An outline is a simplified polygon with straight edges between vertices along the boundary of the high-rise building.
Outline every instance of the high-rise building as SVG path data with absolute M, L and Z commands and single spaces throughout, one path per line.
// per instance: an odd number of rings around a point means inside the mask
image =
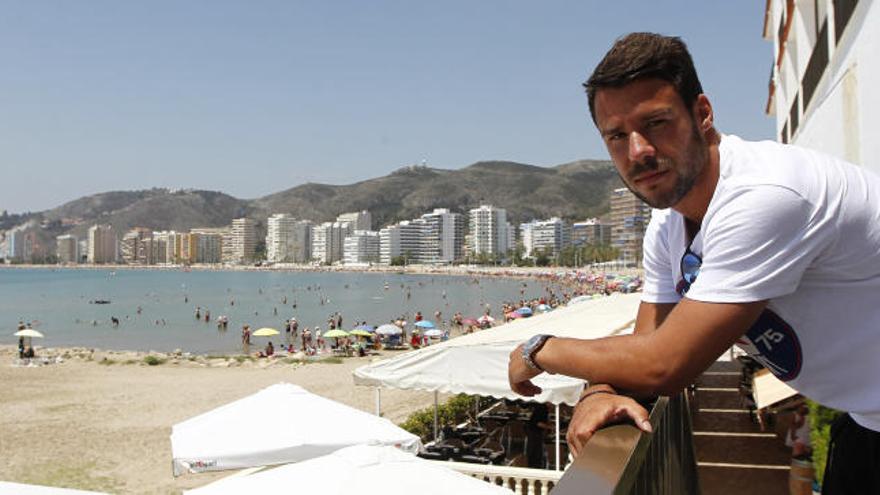
M 79 259 L 78 252 L 78 241 L 76 237 L 67 233 L 66 235 L 56 236 L 56 253 L 59 263 L 78 263 Z
M 252 262 L 255 256 L 256 240 L 256 233 L 254 220 L 247 218 L 238 218 L 233 220 L 228 238 L 229 242 L 228 257 L 226 255 L 226 247 L 224 238 L 224 262 L 227 262 L 239 264 Z
M 182 253 L 183 246 L 182 245 L 185 233 L 179 233 L 175 231 L 169 231 L 165 233 L 165 256 L 164 254 L 165 263 L 172 264 L 181 264 L 185 263 Z
M 595 245 L 604 245 L 610 243 L 611 231 L 611 225 L 595 218 L 591 218 L 581 222 L 576 222 L 572 224 L 572 242 L 574 246 Z
M 155 263 L 154 247 L 156 247 L 153 242 L 153 233 L 150 229 L 138 227 L 131 230 L 124 235 L 120 245 L 120 254 L 123 263 L 132 264 L 150 265 Z
M 398 224 L 387 226 L 379 231 L 380 264 L 390 265 L 394 259 L 401 255 L 400 228 Z
M 375 263 L 379 261 L 380 248 L 379 243 L 379 233 L 374 231 L 357 230 L 344 239 L 344 255 L 343 262 L 347 265 L 359 265 Z
M 6 258 L 12 260 L 23 260 L 25 255 L 25 231 L 15 228 L 7 231 L 6 235 L 7 249 Z
M 347 222 L 351 224 L 351 232 L 358 230 L 368 231 L 372 229 L 372 220 L 371 213 L 365 209 L 359 212 L 353 212 L 340 214 L 335 221 L 342 223 Z
M 88 255 L 87 259 L 89 263 L 98 264 L 115 263 L 117 255 L 117 238 L 114 229 L 109 225 L 94 225 L 88 229 Z
M 638 264 L 642 258 L 642 244 L 646 228 L 651 216 L 651 208 L 626 188 L 617 188 L 612 193 L 610 202 L 611 246 L 619 250 L 619 259 L 628 264 Z
M 568 224 L 556 216 L 548 220 L 536 221 L 531 222 L 525 230 L 521 229 L 524 247 L 524 256 L 529 257 L 534 256 L 539 251 L 551 256 L 555 256 L 566 247 L 570 244 L 570 228 Z
M 351 233 L 351 222 L 325 222 L 312 227 L 311 238 L 311 258 L 316 261 L 323 263 L 330 264 L 341 261 L 344 247 L 344 238 Z
M 273 262 L 303 263 L 308 261 L 311 248 L 311 222 L 303 220 L 297 220 L 288 214 L 275 214 L 268 218 L 268 228 L 266 240 L 267 252 L 267 260 Z
M 483 205 L 469 211 L 469 223 L 471 244 L 469 248 L 470 254 L 477 256 L 482 254 L 495 255 L 505 255 L 509 249 L 510 235 L 510 226 L 507 221 L 506 210 L 489 205 Z
M 447 209 L 436 209 L 431 212 L 420 217 L 427 225 L 426 237 L 422 248 L 424 263 L 450 263 L 463 258 L 464 230 L 464 220 L 461 214 L 451 212 Z
M 229 228 L 196 228 L 191 230 L 190 235 L 190 244 L 189 258 L 191 263 L 195 263 L 214 264 L 223 262 L 223 237 L 228 235 Z M 195 243 L 194 250 L 192 244 Z

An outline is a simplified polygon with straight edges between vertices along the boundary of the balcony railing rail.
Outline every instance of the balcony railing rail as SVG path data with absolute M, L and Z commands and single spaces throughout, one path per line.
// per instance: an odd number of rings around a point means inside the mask
M 680 394 L 673 397 L 660 397 L 652 407 L 650 418 L 655 433 L 645 434 L 630 425 L 616 425 L 597 432 L 582 453 L 566 471 L 553 490 L 553 495 L 648 495 L 681 495 L 700 494 L 689 407 L 686 395 Z

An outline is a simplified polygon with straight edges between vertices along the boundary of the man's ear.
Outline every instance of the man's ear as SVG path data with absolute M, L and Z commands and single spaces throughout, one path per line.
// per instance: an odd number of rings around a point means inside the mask
M 711 103 L 705 94 L 700 94 L 694 103 L 693 112 L 694 121 L 697 123 L 699 130 L 703 135 L 708 137 L 710 133 L 714 133 L 714 112 Z

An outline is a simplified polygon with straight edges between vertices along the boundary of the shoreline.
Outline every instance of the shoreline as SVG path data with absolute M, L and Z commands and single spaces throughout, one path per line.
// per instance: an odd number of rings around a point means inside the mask
M 611 270 L 603 270 L 592 267 L 528 267 L 461 265 L 418 265 L 396 266 L 377 265 L 371 266 L 355 266 L 335 265 L 331 266 L 285 263 L 266 266 L 233 265 L 211 264 L 177 265 L 79 264 L 0 264 L 0 269 L 79 270 L 115 271 L 119 270 L 180 271 L 249 272 L 290 272 L 367 273 L 413 275 L 486 276 L 495 277 L 505 277 L 514 279 L 552 277 L 556 276 L 560 273 L 610 273 L 624 275 L 639 275 L 642 270 L 638 268 L 623 268 Z

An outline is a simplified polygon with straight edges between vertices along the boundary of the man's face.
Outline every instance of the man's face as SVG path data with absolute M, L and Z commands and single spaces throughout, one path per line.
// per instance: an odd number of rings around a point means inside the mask
M 708 161 L 708 147 L 704 137 L 697 128 L 695 114 L 684 103 L 671 84 L 661 79 L 642 79 L 619 88 L 604 88 L 597 91 L 594 102 L 596 123 L 612 159 L 623 181 L 635 195 L 654 208 L 669 208 L 679 203 L 691 189 Z

